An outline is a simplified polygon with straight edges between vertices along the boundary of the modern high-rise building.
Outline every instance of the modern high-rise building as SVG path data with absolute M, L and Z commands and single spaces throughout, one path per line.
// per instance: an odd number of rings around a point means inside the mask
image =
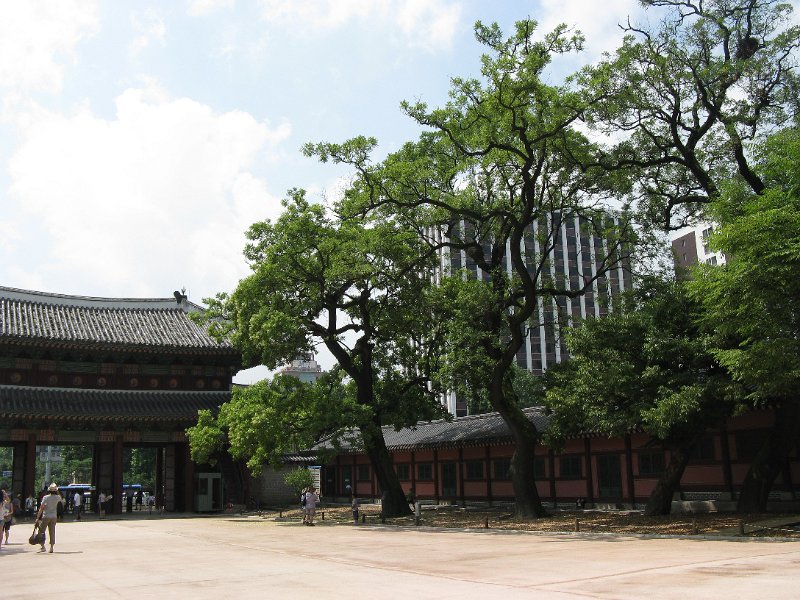
M 279 371 L 280 374 L 292 376 L 305 383 L 313 383 L 322 376 L 323 372 L 320 366 L 316 361 L 313 354 L 309 352 L 303 354 L 294 360 L 290 364 Z
M 699 263 L 703 263 L 712 265 L 725 264 L 726 260 L 722 253 L 713 251 L 709 246 L 709 239 L 714 230 L 713 224 L 708 223 L 701 223 L 679 236 L 674 238 L 671 243 L 674 255 L 675 266 L 678 273 Z
M 633 286 L 627 247 L 612 238 L 612 233 L 619 231 L 621 224 L 617 217 L 607 214 L 603 223 L 591 223 L 583 216 L 553 213 L 531 224 L 522 242 L 522 254 L 531 273 L 541 267 L 539 280 L 553 282 L 553 287 L 576 292 L 587 286 L 585 293 L 570 298 L 565 295 L 540 295 L 538 307 L 529 324 L 524 344 L 517 354 L 517 365 L 536 375 L 541 375 L 549 367 L 569 358 L 564 335 L 565 328 L 577 326 L 586 318 L 601 318 L 614 310 L 614 299 Z M 444 249 L 440 256 L 441 274 L 453 273 L 465 268 L 473 273 L 478 280 L 489 280 L 489 274 L 479 269 L 473 260 L 463 251 Z M 444 401 L 449 412 L 457 416 L 462 416 L 468 413 L 466 402 L 450 391 Z M 505 254 L 507 273 L 512 273 L 510 252 L 508 247 Z M 487 243 L 483 246 L 487 252 L 492 244 Z M 607 236 L 600 235 L 600 231 L 610 232 Z M 456 230 L 464 231 L 463 223 Z

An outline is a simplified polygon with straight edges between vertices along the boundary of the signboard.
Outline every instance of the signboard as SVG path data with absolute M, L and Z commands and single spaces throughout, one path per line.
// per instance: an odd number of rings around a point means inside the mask
M 321 466 L 311 466 L 307 468 L 311 472 L 313 484 L 318 491 L 322 488 L 320 486 L 321 482 Z

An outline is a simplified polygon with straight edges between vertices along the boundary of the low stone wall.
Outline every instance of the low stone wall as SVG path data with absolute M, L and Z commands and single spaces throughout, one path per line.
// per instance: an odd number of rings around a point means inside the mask
M 261 507 L 277 507 L 295 504 L 299 504 L 299 499 L 291 488 L 286 485 L 284 481 L 284 476 L 290 471 L 286 469 L 276 470 L 267 465 L 259 477 L 255 479 L 256 489 L 256 499 Z

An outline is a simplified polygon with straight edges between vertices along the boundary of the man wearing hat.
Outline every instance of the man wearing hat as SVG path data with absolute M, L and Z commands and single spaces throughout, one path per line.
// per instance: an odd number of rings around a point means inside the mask
M 50 548 L 49 552 L 53 554 L 53 549 L 55 542 L 55 531 L 58 513 L 58 507 L 62 500 L 56 483 L 51 483 L 48 489 L 49 494 L 44 496 L 36 517 L 40 522 L 39 529 L 40 533 L 47 527 L 47 537 L 50 543 Z M 40 552 L 45 552 L 45 546 L 43 540 Z

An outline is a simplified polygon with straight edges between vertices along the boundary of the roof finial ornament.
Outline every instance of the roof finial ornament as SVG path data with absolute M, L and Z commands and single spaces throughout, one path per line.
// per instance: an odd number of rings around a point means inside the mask
M 185 307 L 187 303 L 188 297 L 186 294 L 186 288 L 184 287 L 179 291 L 174 291 L 173 294 L 179 306 Z

